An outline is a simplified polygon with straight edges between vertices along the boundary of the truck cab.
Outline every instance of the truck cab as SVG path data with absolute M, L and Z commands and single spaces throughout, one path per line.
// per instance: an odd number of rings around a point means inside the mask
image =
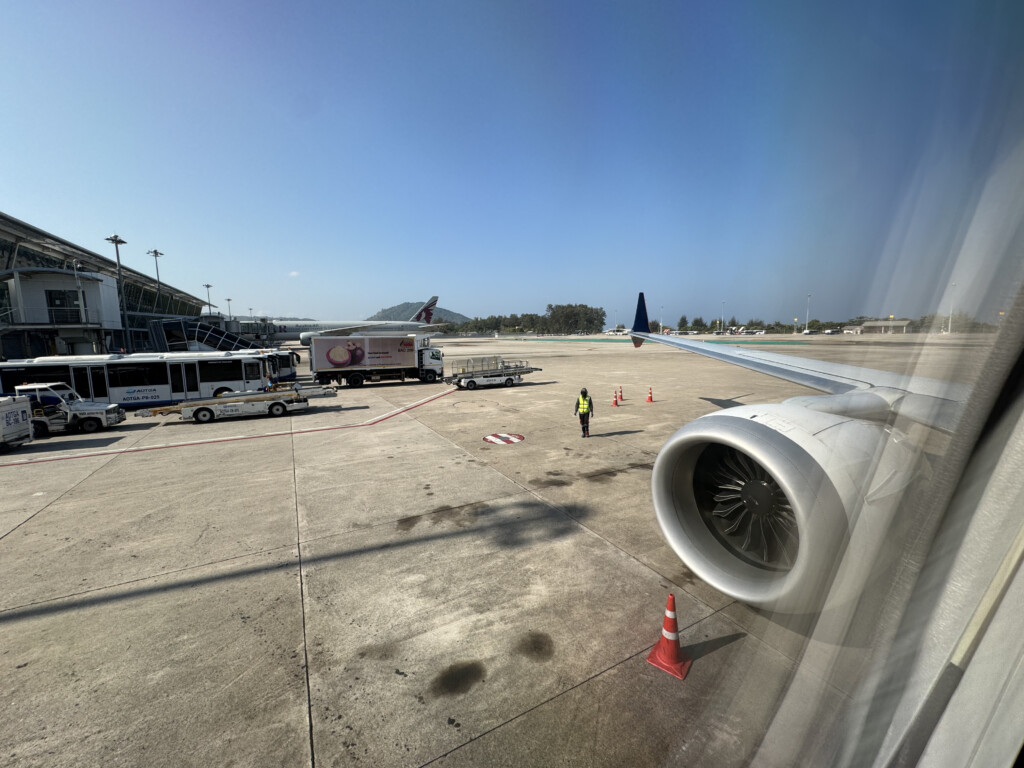
M 29 397 L 31 402 L 33 434 L 37 437 L 43 437 L 53 432 L 79 431 L 90 433 L 115 425 L 125 420 L 125 411 L 119 405 L 84 400 L 73 388 L 62 382 L 45 382 L 19 385 L 15 387 L 16 395 Z

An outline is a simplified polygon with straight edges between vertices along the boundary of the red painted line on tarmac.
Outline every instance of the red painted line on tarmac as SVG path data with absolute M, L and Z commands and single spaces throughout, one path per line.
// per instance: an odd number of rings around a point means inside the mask
M 194 441 L 164 445 L 101 451 L 73 455 L 24 460 L 0 464 L 0 468 L 31 465 L 36 464 L 143 452 L 249 440 L 279 437 L 373 426 L 458 391 L 453 387 L 448 390 L 432 397 L 404 407 L 362 423 L 305 429 L 256 435 L 250 435 Z

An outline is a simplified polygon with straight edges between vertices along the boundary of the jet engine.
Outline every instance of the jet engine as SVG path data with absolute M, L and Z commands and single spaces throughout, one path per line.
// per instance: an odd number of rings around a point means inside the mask
M 807 613 L 856 596 L 867 581 L 903 491 L 914 475 L 917 455 L 909 440 L 891 426 L 785 403 L 737 407 L 698 418 L 675 433 L 661 450 L 654 465 L 652 484 L 655 511 L 666 540 L 692 572 L 715 588 L 743 603 L 788 613 Z

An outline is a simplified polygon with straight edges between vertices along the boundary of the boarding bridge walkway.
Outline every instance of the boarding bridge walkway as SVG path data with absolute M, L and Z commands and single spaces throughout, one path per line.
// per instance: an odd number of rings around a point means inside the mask
M 227 351 L 262 348 L 260 344 L 236 334 L 199 321 L 184 319 L 168 319 L 150 321 L 150 337 L 156 352 L 204 351 L 208 350 Z

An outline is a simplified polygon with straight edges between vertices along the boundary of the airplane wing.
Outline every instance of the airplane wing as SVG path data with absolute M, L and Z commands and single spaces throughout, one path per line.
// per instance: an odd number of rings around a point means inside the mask
M 966 385 L 848 365 L 735 347 L 726 344 L 710 343 L 651 333 L 643 292 L 638 297 L 637 311 L 630 334 L 636 348 L 648 341 L 664 344 L 726 362 L 808 387 L 833 396 L 829 398 L 800 398 L 800 404 L 815 410 L 864 418 L 884 418 L 894 413 L 945 432 L 952 431 L 960 419 L 970 390 Z
M 368 322 L 364 324 L 346 324 L 345 326 L 316 332 L 317 335 L 325 336 L 344 335 L 350 335 L 358 331 L 374 327 L 378 323 Z

